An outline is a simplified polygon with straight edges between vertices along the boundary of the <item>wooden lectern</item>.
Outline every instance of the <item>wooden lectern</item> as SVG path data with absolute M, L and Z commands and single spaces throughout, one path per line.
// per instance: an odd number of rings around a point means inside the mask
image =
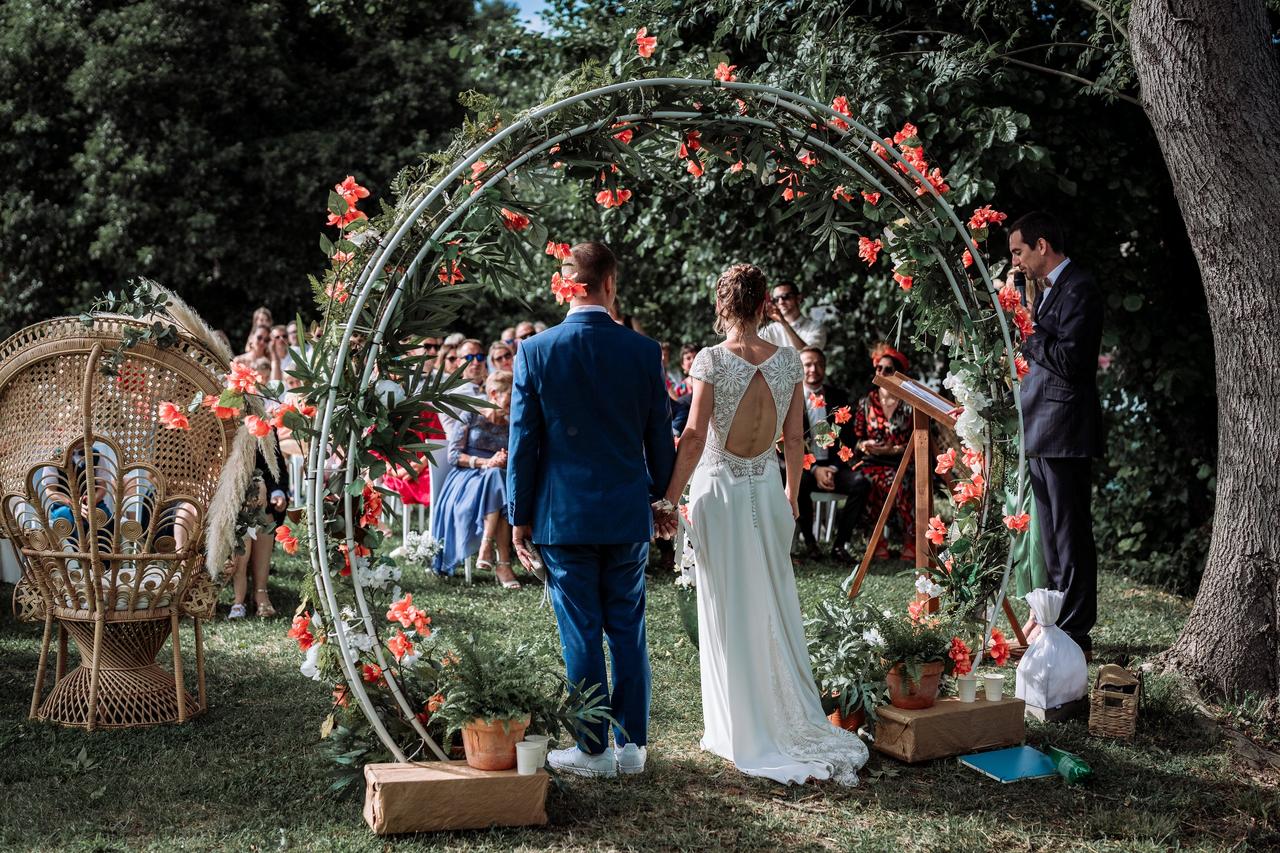
M 887 375 L 876 374 L 874 382 L 901 402 L 912 406 L 913 426 L 911 439 L 905 450 L 866 548 L 864 556 L 851 584 L 848 595 L 851 600 L 857 596 L 898 494 L 903 485 L 907 469 L 914 462 L 916 568 L 925 573 L 934 557 L 931 544 L 927 538 L 928 520 L 933 514 L 932 476 L 934 467 L 929 428 L 931 419 L 954 431 L 956 419 L 951 413 L 956 405 L 921 383 L 902 374 L 894 373 Z M 1017 638 L 1018 646 L 1024 648 L 1027 644 L 1019 621 L 1005 597 L 1002 602 L 1004 611 Z M 929 605 L 930 612 L 937 609 L 935 598 Z

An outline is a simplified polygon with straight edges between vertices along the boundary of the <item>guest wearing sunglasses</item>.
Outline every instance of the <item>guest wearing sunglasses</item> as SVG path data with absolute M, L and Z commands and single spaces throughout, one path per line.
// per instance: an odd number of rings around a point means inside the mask
M 770 298 L 765 304 L 766 315 L 771 322 L 759 330 L 760 337 L 778 346 L 790 346 L 801 352 L 806 346 L 826 350 L 827 331 L 823 323 L 804 314 L 801 309 L 802 299 L 798 286 L 791 282 L 783 282 L 773 288 Z
M 515 329 L 514 327 L 507 327 L 502 330 L 499 340 L 514 351 L 517 343 Z
M 500 340 L 493 342 L 490 346 L 488 354 L 488 363 L 490 371 L 513 371 L 514 353 L 510 345 Z
M 535 335 L 536 331 L 534 323 L 528 320 L 519 322 L 514 330 L 516 342 L 514 346 L 518 350 L 520 343 Z
M 910 406 L 900 401 L 878 386 L 874 386 L 859 402 L 854 414 L 854 436 L 857 442 L 855 449 L 860 456 L 857 470 L 871 482 L 866 504 L 875 511 L 883 505 L 898 466 L 912 435 L 913 412 Z M 903 545 L 900 558 L 914 563 L 916 557 L 914 545 L 914 492 L 907 487 L 898 492 L 892 517 L 900 523 Z M 878 376 L 908 371 L 909 363 L 905 355 L 882 341 L 873 348 L 872 361 Z M 889 559 L 887 544 L 881 539 L 875 555 L 878 559 Z M 905 482 L 913 482 L 910 467 Z

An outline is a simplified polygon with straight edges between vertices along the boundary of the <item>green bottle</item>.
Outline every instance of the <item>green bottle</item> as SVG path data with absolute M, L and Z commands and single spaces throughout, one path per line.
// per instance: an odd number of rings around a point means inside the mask
M 1048 755 L 1054 761 L 1058 773 L 1069 785 L 1086 780 L 1092 776 L 1092 771 L 1088 764 L 1078 755 L 1053 747 L 1048 747 Z

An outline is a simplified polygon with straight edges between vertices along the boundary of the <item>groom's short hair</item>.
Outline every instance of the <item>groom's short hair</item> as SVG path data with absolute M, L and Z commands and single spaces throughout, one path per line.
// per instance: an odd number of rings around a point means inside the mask
M 562 267 L 571 269 L 575 280 L 585 286 L 589 292 L 595 290 L 607 279 L 616 274 L 617 260 L 612 251 L 603 243 L 592 241 L 574 245 L 571 250 L 571 257 L 563 262 Z

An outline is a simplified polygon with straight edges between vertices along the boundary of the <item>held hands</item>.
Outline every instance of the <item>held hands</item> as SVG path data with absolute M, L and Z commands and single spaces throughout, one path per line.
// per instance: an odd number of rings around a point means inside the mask
M 664 539 L 669 539 L 673 538 L 678 529 L 678 520 L 675 507 L 666 499 L 650 504 L 653 513 L 655 532 L 658 537 Z

